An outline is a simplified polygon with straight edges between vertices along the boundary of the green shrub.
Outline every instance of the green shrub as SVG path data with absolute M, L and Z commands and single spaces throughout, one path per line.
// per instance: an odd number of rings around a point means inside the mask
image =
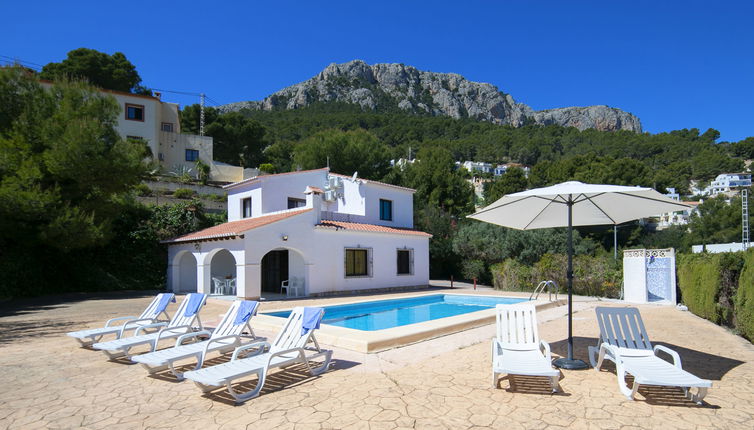
M 259 169 L 261 173 L 271 174 L 275 173 L 275 169 L 272 163 L 264 163 L 259 165 Z
M 491 266 L 494 285 L 496 289 L 508 291 L 532 291 L 540 281 L 553 280 L 558 284 L 560 293 L 565 293 L 567 289 L 566 269 L 567 265 L 567 256 L 562 254 L 544 254 L 540 260 L 532 266 L 525 265 L 512 259 Z M 581 295 L 616 298 L 620 296 L 620 286 L 622 278 L 622 266 L 610 256 L 604 255 L 593 256 L 585 255 L 578 255 L 573 258 L 574 277 L 573 290 L 574 294 Z
M 533 290 L 532 279 L 532 271 L 530 267 L 512 259 L 507 259 L 501 263 L 492 265 L 490 269 L 493 277 L 493 284 L 496 289 L 507 291 L 529 291 Z
M 464 260 L 462 264 L 462 275 L 466 280 L 470 280 L 477 279 L 477 281 L 481 283 L 485 283 L 489 282 L 489 277 L 487 272 L 485 263 L 480 260 Z
M 612 256 L 604 255 L 593 256 L 579 255 L 574 258 L 574 294 L 589 296 L 616 298 L 620 297 L 620 287 L 623 275 L 621 262 L 616 261 Z M 563 283 L 558 285 L 566 287 Z M 565 292 L 565 287 L 560 290 Z
M 152 190 L 147 185 L 143 183 L 138 183 L 134 188 L 134 189 L 137 194 L 138 195 L 143 197 L 152 195 Z
M 203 199 L 218 202 L 224 202 L 227 200 L 227 196 L 225 195 L 209 194 L 202 194 L 199 196 Z
M 681 255 L 677 258 L 678 274 L 677 279 L 681 294 L 683 303 L 695 314 L 718 324 L 731 326 L 734 324 L 733 317 L 733 303 L 732 299 L 739 280 L 739 275 L 743 264 L 742 253 L 731 253 L 711 254 L 701 253 L 703 254 Z
M 738 289 L 735 295 L 735 320 L 738 331 L 749 340 L 754 342 L 754 251 L 747 251 L 744 257 L 744 266 L 741 272 L 738 282 Z
M 173 193 L 173 198 L 184 199 L 189 199 L 193 198 L 196 193 L 194 190 L 185 188 L 178 188 L 180 189 L 176 189 Z
M 206 185 L 209 179 L 211 169 L 209 165 L 205 163 L 201 160 L 197 160 L 195 166 L 197 173 L 197 178 L 201 183 Z

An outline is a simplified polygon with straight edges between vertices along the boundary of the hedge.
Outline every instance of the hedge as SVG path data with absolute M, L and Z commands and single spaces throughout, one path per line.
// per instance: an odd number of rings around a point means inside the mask
M 712 254 L 700 253 L 702 254 L 679 255 L 677 261 L 677 280 L 681 295 L 681 301 L 695 314 L 718 324 L 734 327 L 735 325 L 733 298 L 738 285 L 740 273 L 744 263 L 742 253 L 730 253 Z
M 744 257 L 744 266 L 740 274 L 738 285 L 738 289 L 734 299 L 735 307 L 736 326 L 741 335 L 754 342 L 754 251 L 748 251 Z

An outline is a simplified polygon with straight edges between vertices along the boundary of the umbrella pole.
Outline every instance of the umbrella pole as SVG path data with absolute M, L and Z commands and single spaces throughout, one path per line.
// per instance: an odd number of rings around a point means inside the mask
M 573 255 L 572 222 L 572 212 L 573 202 L 572 197 L 570 194 L 567 202 L 568 212 L 568 227 L 567 248 L 568 256 L 567 275 L 568 297 L 568 331 L 567 358 L 555 359 L 553 363 L 556 367 L 571 370 L 579 370 L 588 368 L 588 366 L 584 361 L 573 358 L 572 312 L 572 300 L 573 278 L 573 268 L 572 259 Z

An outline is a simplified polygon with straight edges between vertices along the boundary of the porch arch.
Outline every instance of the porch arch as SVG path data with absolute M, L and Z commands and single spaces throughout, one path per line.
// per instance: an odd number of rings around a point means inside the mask
M 205 264 L 205 291 L 209 293 L 222 294 L 235 294 L 235 291 L 228 291 L 227 287 L 221 290 L 215 288 L 215 280 L 225 283 L 230 280 L 235 280 L 236 290 L 237 291 L 238 278 L 236 258 L 231 251 L 225 248 L 216 248 L 209 252 L 204 260 Z
M 197 292 L 197 260 L 191 252 L 187 251 L 180 251 L 174 258 L 172 264 L 172 281 L 171 290 L 175 293 L 180 293 Z
M 281 294 L 281 282 L 288 280 L 290 284 L 294 282 L 303 287 L 301 291 L 303 295 L 307 295 L 309 282 L 308 263 L 303 252 L 297 249 L 290 247 L 276 247 L 265 252 L 260 259 L 260 264 L 259 283 L 262 294 L 266 293 Z

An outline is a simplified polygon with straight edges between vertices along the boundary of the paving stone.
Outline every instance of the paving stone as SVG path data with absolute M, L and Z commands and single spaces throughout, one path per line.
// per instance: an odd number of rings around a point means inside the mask
M 260 429 L 295 428 L 299 429 L 502 428 L 510 430 L 527 428 L 574 429 L 646 429 L 749 428 L 754 420 L 754 345 L 713 324 L 672 307 L 639 306 L 652 341 L 678 350 L 687 369 L 714 382 L 701 408 L 686 400 L 679 389 L 641 389 L 635 401 L 628 400 L 618 391 L 614 365 L 608 364 L 605 371 L 564 371 L 560 383 L 564 393 L 556 394 L 523 391 L 503 380 L 500 389 L 490 388 L 489 340 L 494 334 L 494 324 L 399 349 L 367 355 L 335 348 L 336 367 L 315 379 L 296 368 L 273 373 L 262 395 L 237 407 L 221 388 L 204 397 L 192 383 L 149 377 L 142 368 L 115 361 L 109 363 L 102 354 L 78 347 L 64 332 L 98 324 L 115 314 L 126 314 L 145 305 L 151 298 L 114 298 L 63 302 L 53 307 L 4 313 L 0 325 L 36 326 L 46 324 L 53 328 L 42 336 L 31 329 L 15 331 L 13 339 L 1 339 L 3 386 L 0 396 L 0 428 L 18 429 L 50 428 L 129 429 L 137 428 Z M 586 346 L 595 345 L 598 332 L 593 306 L 614 304 L 584 300 L 575 302 L 574 329 L 577 357 L 586 358 Z M 563 353 L 565 329 L 564 309 L 555 308 L 540 313 L 539 335 L 552 344 L 554 354 Z M 313 303 L 309 301 L 264 302 L 262 311 Z M 206 314 L 221 314 L 228 303 L 210 299 Z M 316 300 L 324 305 L 344 299 L 328 298 Z M 339 359 L 356 365 L 337 366 Z

